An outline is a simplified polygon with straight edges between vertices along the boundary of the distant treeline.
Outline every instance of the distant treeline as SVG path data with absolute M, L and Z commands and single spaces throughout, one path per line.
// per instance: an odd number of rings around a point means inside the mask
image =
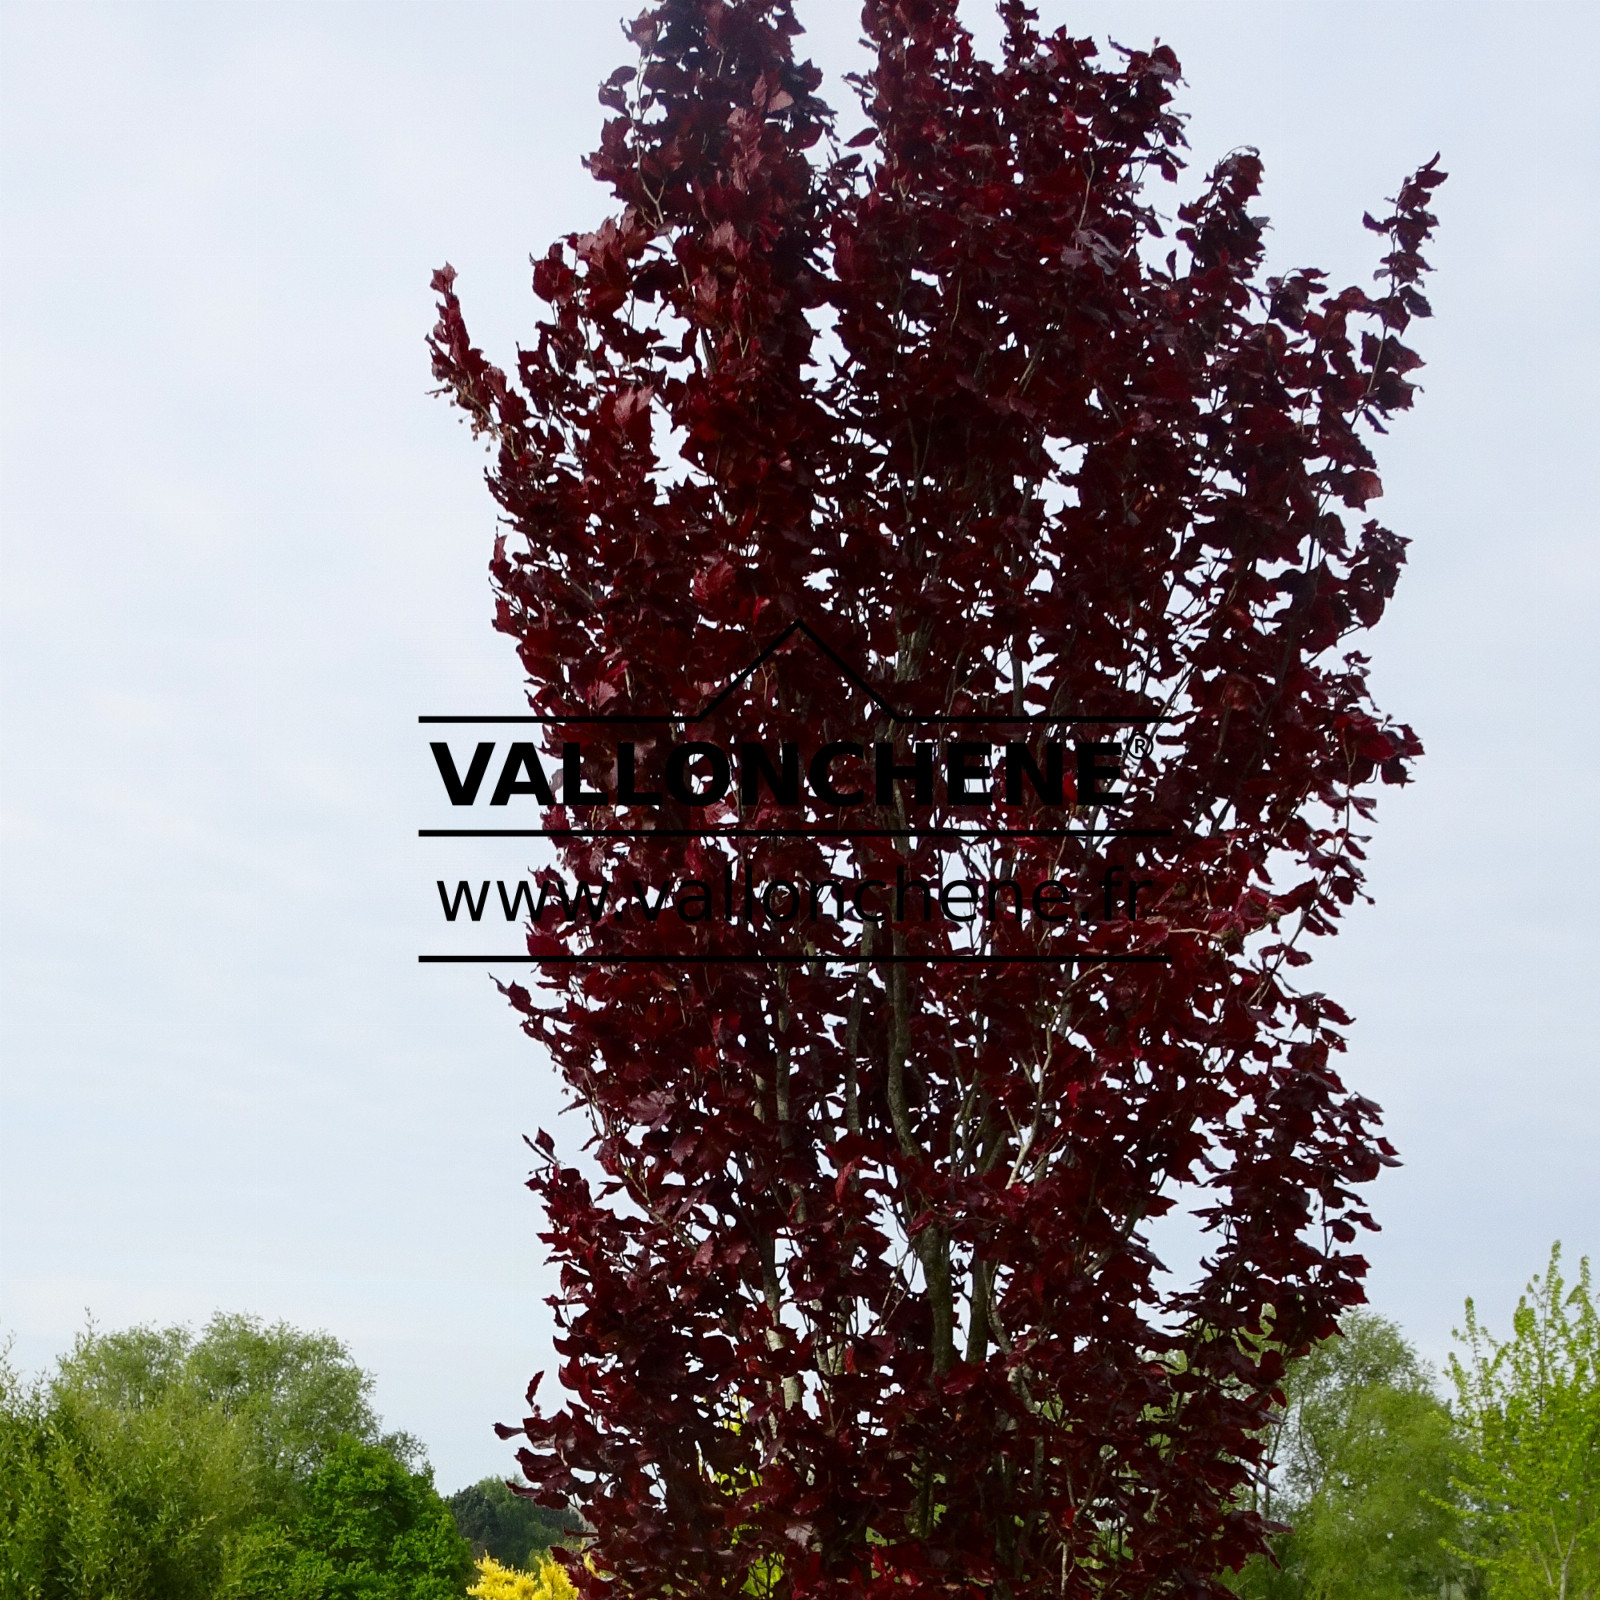
M 521 1569 L 533 1569 L 541 1555 L 581 1531 L 582 1521 L 571 1512 L 542 1507 L 514 1493 L 506 1480 L 491 1476 L 452 1495 L 446 1500 L 460 1532 L 470 1543 L 476 1557 L 487 1555 L 506 1565 Z
M 488 1553 L 515 1567 L 529 1567 L 574 1521 L 520 1501 L 494 1478 L 443 1501 L 415 1438 L 382 1430 L 371 1405 L 372 1381 L 338 1340 L 240 1316 L 217 1316 L 198 1337 L 182 1327 L 83 1334 L 50 1379 L 27 1385 L 0 1364 L 0 1600 L 460 1600 L 480 1570 L 473 1557 Z
M 1573 1285 L 1562 1280 L 1559 1245 L 1518 1304 L 1508 1337 L 1498 1340 L 1481 1324 L 1471 1301 L 1442 1388 L 1392 1322 L 1368 1312 L 1349 1315 L 1341 1333 L 1288 1370 L 1282 1411 L 1249 1499 L 1254 1510 L 1293 1529 L 1274 1540 L 1274 1560 L 1254 1559 L 1234 1581 L 1247 1600 L 1596 1600 L 1600 1595 L 1600 1331 L 1587 1259 Z
M 578 1517 L 532 1504 L 494 1476 L 442 1500 L 415 1439 L 382 1430 L 371 1406 L 372 1382 L 337 1339 L 238 1316 L 217 1316 L 198 1337 L 181 1328 L 84 1333 L 51 1378 L 26 1385 L 0 1362 L 0 1600 L 455 1600 L 475 1596 L 571 1596 L 563 1571 L 539 1558 L 550 1547 L 582 1540 Z M 1444 1392 L 1393 1323 L 1365 1311 L 1286 1374 L 1283 1405 L 1245 1503 L 1285 1532 L 1231 1581 L 1244 1600 L 1600 1600 L 1600 1333 L 1587 1260 L 1572 1285 L 1562 1280 L 1559 1246 L 1518 1305 L 1507 1338 L 1494 1338 L 1469 1304 Z

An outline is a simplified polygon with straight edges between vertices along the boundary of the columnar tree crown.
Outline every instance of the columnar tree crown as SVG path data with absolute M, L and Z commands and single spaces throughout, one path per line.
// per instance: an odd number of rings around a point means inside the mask
M 1348 1017 L 1293 976 L 1363 888 L 1362 841 L 1375 781 L 1403 782 L 1419 741 L 1373 706 L 1356 637 L 1384 613 L 1405 544 L 1366 513 L 1381 491 L 1368 439 L 1412 399 L 1410 349 L 1436 160 L 1404 183 L 1386 219 L 1378 291 L 1330 290 L 1316 270 L 1264 277 L 1257 154 L 1234 152 L 1168 217 L 1185 150 L 1171 50 L 1099 52 L 1006 0 L 1001 58 L 981 58 L 948 0 L 867 3 L 862 133 L 841 142 L 788 0 L 662 0 L 631 28 L 640 55 L 601 91 L 611 115 L 589 169 L 616 197 L 611 216 L 536 260 L 532 287 L 547 308 L 510 371 L 471 345 L 450 267 L 440 271 L 434 371 L 494 450 L 496 625 L 516 642 L 534 711 L 553 717 L 696 712 L 795 622 L 857 665 L 875 700 L 799 633 L 690 734 L 706 741 L 893 743 L 909 767 L 916 736 L 882 709 L 960 718 L 963 740 L 1041 739 L 1014 718 L 1055 716 L 1051 737 L 1120 743 L 1122 801 L 1045 814 L 1031 788 L 984 813 L 1010 836 L 952 843 L 909 829 L 971 819 L 944 796 L 805 814 L 850 836 L 727 840 L 702 825 L 803 832 L 773 795 L 552 814 L 655 836 L 569 838 L 558 847 L 569 876 L 719 883 L 736 862 L 768 880 L 998 878 L 1019 883 L 1147 880 L 1137 917 L 1089 915 L 1072 928 L 1076 960 L 941 963 L 939 955 L 1034 956 L 1055 933 L 1003 915 L 970 927 L 912 909 L 853 919 L 837 901 L 794 927 L 675 919 L 673 950 L 723 960 L 548 963 L 504 990 L 593 1121 L 597 1183 L 536 1140 L 557 1297 L 563 1400 L 519 1425 L 521 1468 L 546 1502 L 571 1501 L 594 1529 L 585 1595 L 1206 1594 L 1264 1538 L 1239 1500 L 1285 1368 L 1361 1296 L 1362 1186 L 1392 1157 L 1372 1106 L 1335 1073 Z M 665 925 L 630 909 L 596 923 L 530 927 L 531 956 L 659 954 Z M 1187 1190 L 1207 1237 L 1194 1282 L 1163 1273 L 1149 1230 Z M 615 726 L 648 763 L 669 735 L 645 722 Z M 550 723 L 551 756 L 594 729 Z

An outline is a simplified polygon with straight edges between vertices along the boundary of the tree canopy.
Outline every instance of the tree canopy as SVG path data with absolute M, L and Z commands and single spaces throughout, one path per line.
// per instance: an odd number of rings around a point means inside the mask
M 383 1432 L 371 1405 L 372 1381 L 337 1339 L 243 1316 L 217 1316 L 198 1337 L 182 1326 L 83 1333 L 50 1379 L 30 1386 L 0 1367 L 0 1596 L 5 1600 L 308 1600 L 439 1600 L 460 1595 L 472 1558 L 411 1438 Z
M 1268 1520 L 1289 1525 L 1292 1531 L 1274 1540 L 1270 1559 L 1255 1558 L 1237 1586 L 1254 1600 L 1414 1600 L 1442 1595 L 1467 1572 L 1448 1547 L 1459 1538 L 1460 1523 L 1451 1485 L 1457 1454 L 1451 1414 L 1434 1389 L 1433 1377 L 1392 1321 L 1358 1310 L 1345 1316 L 1339 1333 L 1289 1369 L 1284 1384 L 1286 1403 L 1266 1440 L 1266 1458 L 1251 1497 Z
M 1510 1337 L 1500 1342 L 1480 1322 L 1472 1300 L 1466 1305 L 1465 1357 L 1452 1357 L 1450 1369 L 1458 1417 L 1466 1437 L 1458 1478 L 1468 1506 L 1469 1558 L 1489 1576 L 1492 1592 L 1509 1600 L 1593 1600 L 1600 1592 L 1600 1311 L 1594 1300 L 1589 1260 L 1582 1260 L 1577 1280 L 1570 1287 L 1562 1275 L 1558 1242 L 1543 1273 L 1533 1276 L 1513 1315 Z
M 1392 1158 L 1374 1106 L 1340 1078 L 1346 1013 L 1296 974 L 1361 890 L 1375 782 L 1404 782 L 1420 740 L 1372 701 L 1360 636 L 1382 618 L 1405 548 L 1375 517 L 1374 436 L 1411 403 L 1435 160 L 1404 181 L 1378 219 L 1378 290 L 1332 289 L 1314 269 L 1265 276 L 1260 156 L 1237 150 L 1180 197 L 1184 140 L 1170 48 L 1099 50 L 1005 0 L 1000 58 L 983 59 L 949 0 L 869 0 L 858 133 L 841 141 L 789 0 L 663 0 L 632 25 L 638 56 L 601 89 L 610 113 L 589 169 L 613 196 L 605 222 L 537 254 L 533 333 L 503 368 L 472 344 L 454 269 L 439 270 L 434 373 L 493 451 L 497 626 L 515 641 L 540 742 L 519 744 L 496 798 L 553 830 L 565 873 L 652 888 L 787 884 L 742 920 L 627 906 L 597 919 L 539 917 L 526 938 L 537 981 L 504 989 L 593 1122 L 596 1183 L 539 1137 L 535 1179 L 560 1280 L 562 1398 L 520 1420 L 522 1471 L 546 1501 L 575 1503 L 595 1534 L 584 1594 L 891 1597 L 981 1585 L 995 1596 L 1208 1594 L 1268 1533 L 1241 1500 L 1285 1369 L 1360 1298 L 1363 1186 Z M 1196 1282 L 1166 1281 L 1149 1230 L 1193 1185 L 1210 1244 Z M 776 785 L 672 787 L 674 764 L 741 741 L 763 752 Z M 984 882 L 1061 916 L 968 915 Z M 1004 789 L 985 759 L 1014 743 L 1041 782 Z M 786 750 L 824 765 L 808 801 L 784 798 Z M 1059 765 L 1065 740 L 1090 757 L 1072 789 Z M 943 782 L 926 728 L 947 729 Z M 636 763 L 595 742 L 600 718 Z M 842 880 L 854 904 L 805 893 Z
M 538 1557 L 579 1530 L 581 1524 L 570 1512 L 540 1506 L 524 1495 L 515 1494 L 505 1479 L 490 1476 L 451 1495 L 447 1500 L 461 1532 L 471 1542 L 475 1556 L 488 1556 L 510 1568 L 526 1569 L 535 1566 Z

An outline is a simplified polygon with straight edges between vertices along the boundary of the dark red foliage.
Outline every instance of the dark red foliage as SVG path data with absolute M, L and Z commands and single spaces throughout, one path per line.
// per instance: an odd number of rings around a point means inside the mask
M 1364 434 L 1412 401 L 1410 349 L 1436 161 L 1400 188 L 1376 298 L 1308 271 L 1261 281 L 1260 159 L 1247 150 L 1224 160 L 1165 240 L 1150 185 L 1179 177 L 1178 62 L 1166 47 L 1102 58 L 1007 0 L 1004 59 L 979 59 L 948 0 L 873 0 L 863 15 L 876 63 L 858 84 L 869 127 L 840 147 L 813 68 L 796 62 L 788 0 L 664 0 L 633 27 L 641 58 L 602 90 L 612 115 L 590 168 L 619 201 L 612 219 L 537 260 L 533 288 L 550 310 L 510 376 L 472 347 L 446 266 L 434 371 L 499 452 L 489 480 L 508 527 L 493 556 L 499 628 L 515 638 L 540 713 L 692 711 L 799 619 L 917 713 L 1158 713 L 1171 719 L 1129 745 L 1123 826 L 1171 831 L 1158 839 L 1016 838 L 965 848 L 966 876 L 1098 881 L 1109 863 L 1137 863 L 1156 886 L 1138 921 L 1084 923 L 1085 951 L 1162 953 L 1170 964 L 946 965 L 880 959 L 950 951 L 964 930 L 911 915 L 881 929 L 830 917 L 785 936 L 844 963 L 540 967 L 542 991 L 506 991 L 595 1123 L 598 1189 L 539 1140 L 538 1192 L 561 1273 L 561 1408 L 524 1419 L 521 1465 L 543 1499 L 574 1502 L 595 1529 L 585 1595 L 737 1595 L 750 1580 L 788 1596 L 1206 1594 L 1263 1539 L 1240 1499 L 1283 1366 L 1361 1296 L 1355 1228 L 1373 1226 L 1357 1191 L 1391 1156 L 1371 1105 L 1332 1070 L 1346 1016 L 1288 976 L 1362 889 L 1361 834 L 1374 778 L 1403 782 L 1418 740 L 1375 710 L 1352 636 L 1376 623 L 1396 582 L 1405 542 L 1364 515 L 1381 488 Z M 691 737 L 906 741 L 811 643 L 796 639 Z M 764 878 L 941 876 L 935 840 L 746 841 L 738 856 Z M 671 838 L 564 843 L 567 873 L 658 885 L 674 874 L 721 882 L 726 841 Z M 1174 1289 L 1146 1240 L 1186 1184 L 1211 1232 L 1198 1282 Z M 529 950 L 659 951 L 664 927 L 628 914 L 588 928 L 546 921 Z M 746 953 L 751 931 L 714 920 L 674 926 L 682 951 Z M 979 932 L 990 954 L 1028 953 L 1037 930 L 1001 917 Z M 763 802 L 710 808 L 699 820 L 778 818 Z M 672 807 L 620 815 L 647 827 L 695 820 Z M 644 724 L 612 730 L 646 748 L 668 736 Z M 550 727 L 549 750 L 595 731 Z

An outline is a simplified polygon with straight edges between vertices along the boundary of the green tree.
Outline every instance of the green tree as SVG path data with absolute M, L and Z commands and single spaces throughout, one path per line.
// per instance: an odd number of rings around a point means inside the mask
M 203 1394 L 250 1425 L 260 1468 L 277 1482 L 302 1482 L 317 1470 L 334 1442 L 349 1437 L 382 1447 L 397 1459 L 415 1467 L 422 1455 L 420 1443 L 408 1434 L 383 1431 L 371 1403 L 373 1378 L 354 1362 L 345 1344 L 327 1333 L 307 1333 L 283 1323 L 267 1326 L 252 1317 L 220 1314 L 212 1319 L 189 1357 L 190 1379 Z
M 82 1334 L 49 1381 L 26 1385 L 0 1367 L 0 1600 L 223 1600 L 247 1592 L 263 1569 L 292 1567 L 299 1554 L 321 1552 L 337 1578 L 350 1563 L 339 1540 L 324 1536 L 339 1482 L 351 1488 L 350 1450 L 381 1458 L 399 1478 L 376 1496 L 407 1529 L 405 1549 L 388 1558 L 412 1585 L 369 1592 L 428 1600 L 439 1591 L 429 1574 L 462 1570 L 468 1547 L 457 1538 L 440 1563 L 416 1548 L 455 1530 L 408 1437 L 382 1434 L 370 1402 L 372 1382 L 338 1340 L 244 1317 L 216 1317 L 198 1338 L 182 1327 Z M 364 1594 L 368 1591 L 324 1588 L 307 1593 Z
M 36 1574 L 42 1569 L 51 1536 L 47 1469 L 42 1448 L 44 1437 L 42 1406 L 37 1388 L 22 1384 L 9 1363 L 9 1349 L 0 1354 L 0 1597 L 27 1596 Z
M 1347 1314 L 1338 1337 L 1326 1341 L 1291 1369 L 1285 1385 L 1286 1403 L 1268 1445 L 1273 1468 L 1257 1486 L 1256 1510 L 1293 1528 L 1274 1542 L 1277 1566 L 1257 1557 L 1239 1576 L 1237 1587 L 1253 1600 L 1435 1600 L 1460 1573 L 1460 1563 L 1447 1551 L 1457 1523 L 1449 1498 L 1453 1455 L 1451 1415 L 1434 1393 L 1429 1372 L 1393 1323 L 1372 1313 Z
M 461 1534 L 469 1540 L 476 1556 L 488 1556 L 507 1566 L 531 1570 L 540 1556 L 581 1527 L 573 1513 L 544 1507 L 514 1493 L 504 1480 L 491 1476 L 450 1496 L 448 1502 Z
M 239 1565 L 226 1591 L 229 1600 L 459 1600 L 474 1565 L 470 1546 L 457 1530 L 452 1513 L 435 1491 L 430 1469 L 412 1472 L 387 1449 L 346 1437 L 336 1442 L 306 1486 L 302 1510 L 280 1523 L 254 1526 L 239 1550 Z
M 53 1383 L 26 1387 L 8 1373 L 4 1400 L 5 1488 L 0 1504 L 4 1600 L 144 1600 L 209 1600 L 226 1571 L 229 1540 L 254 1515 L 253 1465 L 247 1428 L 172 1379 L 174 1341 L 157 1335 L 140 1341 L 141 1371 L 160 1375 L 141 1388 L 85 1381 L 84 1365 L 92 1365 L 97 1335 L 85 1334 Z
M 1470 1559 L 1488 1575 L 1491 1595 L 1511 1600 L 1592 1600 L 1600 1590 L 1600 1319 L 1593 1299 L 1588 1258 L 1582 1260 L 1577 1283 L 1569 1290 L 1561 1275 L 1559 1241 L 1542 1276 L 1535 1274 L 1517 1305 L 1508 1342 L 1497 1341 L 1478 1321 L 1473 1301 L 1466 1302 L 1465 1361 L 1453 1356 L 1449 1367 L 1468 1444 L 1457 1479 L 1467 1499 Z

